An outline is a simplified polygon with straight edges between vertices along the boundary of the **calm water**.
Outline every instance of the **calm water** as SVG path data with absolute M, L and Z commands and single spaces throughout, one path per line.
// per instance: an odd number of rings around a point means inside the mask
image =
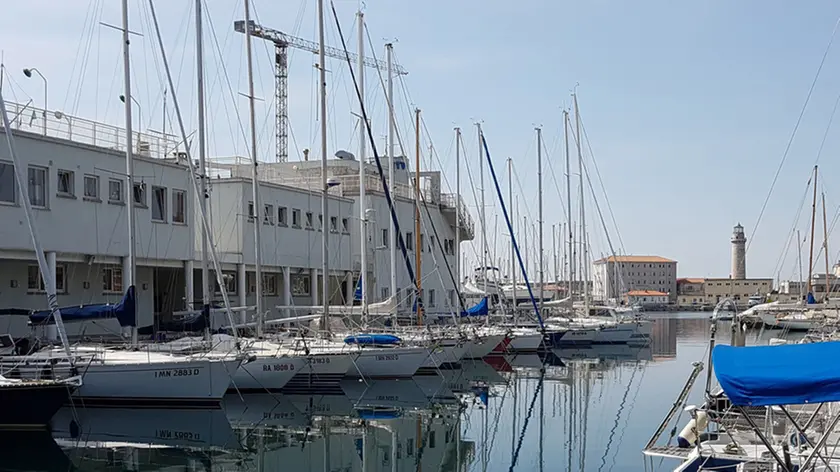
M 636 350 L 624 346 L 558 351 L 541 374 L 541 357 L 525 356 L 466 364 L 462 370 L 445 372 L 443 377 L 418 377 L 413 380 L 381 381 L 368 385 L 350 380 L 343 385 L 344 395 L 229 395 L 222 410 L 92 409 L 64 409 L 55 416 L 51 433 L 0 433 L 0 470 L 34 470 L 301 471 L 482 471 L 630 471 L 646 470 L 641 450 L 670 407 L 689 374 L 692 362 L 705 360 L 709 334 L 708 313 L 676 313 L 656 317 L 652 346 Z M 778 332 L 754 332 L 748 342 L 764 343 Z M 673 470 L 674 462 L 656 460 L 653 470 Z M 721 339 L 728 341 L 728 326 L 720 326 Z

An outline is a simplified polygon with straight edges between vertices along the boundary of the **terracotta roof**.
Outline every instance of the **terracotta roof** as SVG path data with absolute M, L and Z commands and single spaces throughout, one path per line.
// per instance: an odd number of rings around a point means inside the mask
M 677 284 L 684 283 L 701 284 L 705 282 L 705 278 L 681 278 L 677 279 Z
M 661 292 L 652 290 L 637 290 L 633 291 L 630 291 L 626 294 L 629 296 L 668 296 L 668 294 Z
M 616 262 L 631 263 L 674 263 L 675 261 L 660 256 L 644 255 L 625 255 L 621 256 L 612 256 L 594 261 L 594 263 Z

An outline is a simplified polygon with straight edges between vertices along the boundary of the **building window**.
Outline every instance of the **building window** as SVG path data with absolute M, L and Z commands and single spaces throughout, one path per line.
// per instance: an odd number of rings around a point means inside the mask
M 124 203 L 123 196 L 123 181 L 115 179 L 109 179 L 108 194 L 109 192 L 108 200 L 112 203 Z
M 84 175 L 84 184 L 83 195 L 85 199 L 99 200 L 99 177 L 95 175 Z
M 262 274 L 263 282 L 263 296 L 276 296 L 278 292 L 277 290 L 278 286 L 277 274 Z
M 420 234 L 420 245 L 419 249 L 421 252 L 425 252 L 425 236 L 424 234 Z
M 75 176 L 74 172 L 66 170 L 58 170 L 57 175 L 57 195 L 65 197 L 75 197 Z
M 47 204 L 47 169 L 42 167 L 28 167 L 28 192 L 31 205 L 37 207 L 46 208 Z
M 287 215 L 287 211 L 288 211 L 287 207 L 278 207 L 278 225 L 287 226 L 288 224 Z
M 274 206 L 270 204 L 264 204 L 264 211 L 263 220 L 264 224 L 274 225 Z
M 349 218 L 345 218 L 342 218 L 342 232 L 344 233 L 348 233 L 348 235 L 350 231 L 349 224 Z
M 406 235 L 405 245 L 407 250 L 411 251 L 414 247 L 413 238 L 413 233 L 411 232 L 407 232 Z
M 338 218 L 335 216 L 331 216 L 330 219 L 330 232 L 335 233 L 339 232 L 338 231 Z
M 186 192 L 182 190 L 173 190 L 172 191 L 173 200 L 172 198 L 172 223 L 186 223 Z
M 225 287 L 225 291 L 228 293 L 235 293 L 237 290 L 237 276 L 236 272 L 223 271 L 221 277 L 224 283 Z M 214 279 L 214 295 L 221 295 L 221 290 L 219 285 L 218 280 Z
M 301 210 L 297 209 L 293 209 L 292 214 L 292 226 L 296 228 L 300 228 L 301 226 Z
M 13 164 L 5 162 L 0 162 L 0 202 L 15 204 L 16 202 L 16 183 Z
M 247 212 L 249 222 L 254 220 L 254 204 L 253 200 L 248 202 L 248 207 Z
M 430 252 L 434 252 L 435 246 L 435 238 L 432 234 L 432 236 L 430 236 L 430 243 L 429 250 Z
M 319 222 L 318 231 L 322 231 L 324 224 L 323 218 L 323 214 L 319 214 Z
M 146 188 L 145 183 L 140 182 L 138 183 L 134 183 L 133 190 L 133 199 L 135 206 L 146 208 L 147 207 L 146 198 Z
M 167 221 L 167 202 L 166 204 L 167 188 L 154 186 L 152 188 L 153 193 L 152 200 L 152 221 L 165 222 Z
M 449 306 L 458 306 L 458 302 L 455 301 L 455 290 L 450 290 L 449 293 Z
M 428 295 L 428 306 L 431 307 L 435 307 L 436 305 L 436 293 L 435 289 L 430 289 Z
M 313 229 L 313 213 L 311 212 L 306 212 L 305 217 L 305 225 L 306 229 Z
M 38 265 L 30 265 L 28 268 L 28 291 L 40 293 L 45 291 L 45 286 Z M 55 284 L 56 293 L 66 293 L 66 267 L 62 264 L 56 264 L 55 271 L 56 271 Z
M 381 290 L 381 300 L 387 300 L 389 297 L 390 291 L 389 287 L 382 287 Z
M 389 246 L 389 231 L 387 228 L 381 230 L 381 236 L 382 240 L 381 243 L 384 248 L 388 248 Z
M 106 267 L 102 269 L 103 279 L 103 291 L 111 293 L 123 293 L 123 272 L 121 267 Z
M 294 296 L 306 296 L 310 295 L 311 290 L 310 281 L 310 276 L 307 274 L 292 274 L 290 282 L 292 294 Z

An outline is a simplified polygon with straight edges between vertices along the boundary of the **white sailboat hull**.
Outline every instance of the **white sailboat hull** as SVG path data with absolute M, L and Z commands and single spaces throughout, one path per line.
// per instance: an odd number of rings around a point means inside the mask
M 257 356 L 255 360 L 241 366 L 233 376 L 230 389 L 250 392 L 280 390 L 305 367 L 306 362 L 305 358 L 294 356 Z
M 518 334 L 514 333 L 514 335 L 507 347 L 508 350 L 514 352 L 533 352 L 538 351 L 542 344 L 544 337 L 540 332 L 533 334 Z
M 204 406 L 217 406 L 230 385 L 232 376 L 242 362 L 241 358 L 231 356 L 224 358 L 192 357 L 179 357 L 156 353 L 82 348 L 76 352 L 76 367 L 83 380 L 83 384 L 72 397 L 82 399 L 86 404 L 133 405 L 142 404 Z M 7 356 L 0 359 L 0 371 L 21 378 L 63 378 L 71 375 L 70 362 L 61 350 L 40 352 L 26 357 Z
M 427 348 L 413 347 L 395 347 L 397 348 L 376 349 L 364 348 L 360 349 L 361 353 L 355 364 L 347 371 L 347 375 L 351 377 L 380 378 L 393 378 L 412 377 L 423 364 L 429 355 Z
M 484 335 L 471 339 L 468 343 L 467 351 L 464 357 L 477 359 L 486 357 L 488 355 L 501 343 L 505 340 L 506 335 Z

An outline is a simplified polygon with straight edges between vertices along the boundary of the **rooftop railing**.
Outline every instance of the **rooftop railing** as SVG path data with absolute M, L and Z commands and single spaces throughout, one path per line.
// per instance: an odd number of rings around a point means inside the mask
M 6 105 L 9 115 L 12 129 L 28 132 L 116 151 L 125 151 L 127 140 L 124 127 L 116 126 L 69 115 L 57 110 L 47 110 L 32 106 L 31 103 L 23 104 L 7 101 Z M 132 132 L 131 141 L 135 154 L 140 157 L 163 158 L 175 151 L 181 142 L 175 136 L 151 130 L 144 132 Z

